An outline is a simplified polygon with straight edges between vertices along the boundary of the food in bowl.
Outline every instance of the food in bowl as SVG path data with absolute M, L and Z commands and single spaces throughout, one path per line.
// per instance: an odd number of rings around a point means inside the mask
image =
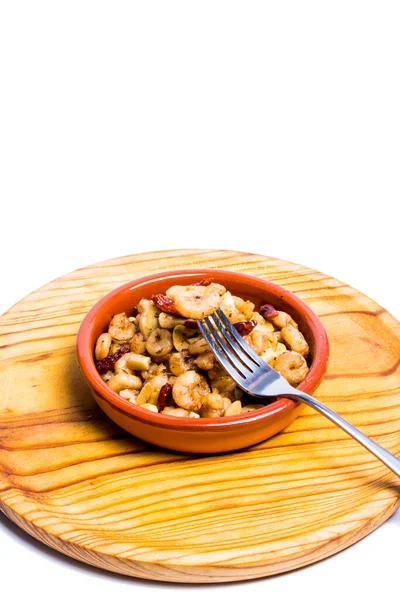
M 261 409 L 219 418 L 177 418 L 167 414 L 144 409 L 114 392 L 100 376 L 96 366 L 94 352 L 97 340 L 101 334 L 107 332 L 113 316 L 125 312 L 127 317 L 137 317 L 132 308 L 138 305 L 141 299 L 151 299 L 155 296 L 165 292 L 174 285 L 190 286 L 211 276 L 235 296 L 251 301 L 258 308 L 267 303 L 288 314 L 296 321 L 309 346 L 309 353 L 306 358 L 310 370 L 306 377 L 298 386 L 300 390 L 312 394 L 322 380 L 327 368 L 329 356 L 329 342 L 324 326 L 308 304 L 287 289 L 268 280 L 244 273 L 228 270 L 193 267 L 189 269 L 179 269 L 149 274 L 129 281 L 111 291 L 93 306 L 82 321 L 77 338 L 77 357 L 83 375 L 98 406 L 116 424 L 131 434 L 149 443 L 176 451 L 203 454 L 225 452 L 247 447 L 265 440 L 279 432 L 292 423 L 301 412 L 303 405 L 285 397 L 273 398 Z
M 237 330 L 263 360 L 278 371 L 294 386 L 300 384 L 310 371 L 307 362 L 310 347 L 291 315 L 268 304 L 263 304 L 256 309 L 256 304 L 247 299 L 234 295 L 221 284 L 209 278 L 189 285 L 174 285 L 168 288 L 165 294 L 156 294 L 150 298 L 142 298 L 130 314 L 125 312 L 114 314 L 109 322 L 107 331 L 100 334 L 96 342 L 94 351 L 97 371 L 112 391 L 131 403 L 150 411 L 176 417 L 197 418 L 213 418 L 228 417 L 261 409 L 265 405 L 256 403 L 241 390 L 218 362 L 198 328 L 197 321 L 210 315 L 220 308 Z

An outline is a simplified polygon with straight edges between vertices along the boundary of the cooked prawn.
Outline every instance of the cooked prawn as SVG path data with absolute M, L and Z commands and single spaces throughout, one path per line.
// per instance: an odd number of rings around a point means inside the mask
M 96 360 L 100 360 L 107 357 L 110 351 L 112 340 L 110 333 L 102 333 L 97 340 L 95 348 L 95 356 Z
M 296 352 L 288 351 L 277 357 L 274 367 L 291 385 L 296 385 L 302 381 L 306 376 L 309 370 L 308 366 L 304 357 Z
M 209 392 L 208 385 L 204 377 L 193 370 L 190 370 L 177 377 L 172 389 L 173 398 L 178 406 L 187 410 L 198 411 L 203 404 L 207 387 Z
M 193 369 L 193 359 L 187 352 L 183 351 L 181 352 L 177 352 L 172 354 L 169 360 L 169 366 L 171 371 L 173 375 L 178 376 L 189 370 Z
M 132 374 L 121 372 L 122 373 L 115 374 L 107 383 L 110 388 L 114 391 L 118 393 L 124 389 L 130 389 L 139 390 L 142 386 L 142 382 L 140 378 Z
M 208 375 L 213 389 L 215 388 L 219 393 L 229 393 L 234 391 L 237 386 L 233 379 L 229 376 L 223 367 L 222 368 L 219 364 L 208 371 Z
M 125 313 L 119 313 L 114 315 L 110 323 L 109 327 L 108 332 L 113 339 L 118 342 L 125 342 L 131 340 L 136 331 L 136 327 L 134 323 L 129 320 Z
M 224 402 L 227 400 L 221 395 L 215 391 L 205 396 L 203 404 L 201 408 L 201 417 L 210 418 L 214 418 L 223 416 L 225 411 L 225 404 L 227 405 L 226 408 L 228 408 L 230 404 Z
M 259 355 L 266 351 L 268 347 L 275 349 L 276 345 L 276 339 L 269 327 L 263 325 L 257 324 L 253 331 L 249 335 L 249 343 L 255 350 Z
M 274 317 L 268 317 L 268 314 L 265 318 L 273 323 L 276 328 L 281 329 L 284 327 L 289 324 L 297 328 L 298 326 L 297 324 L 289 314 L 283 311 L 277 311 L 278 315 Z
M 220 307 L 221 299 L 217 289 L 208 286 L 172 286 L 165 294 L 172 299 L 176 307 L 180 314 L 187 318 L 200 319 L 210 315 Z
M 290 347 L 290 349 L 304 356 L 307 356 L 309 352 L 309 347 L 303 335 L 297 328 L 290 324 L 289 324 L 282 328 L 281 333 L 283 341 Z
M 140 332 L 134 334 L 130 343 L 130 349 L 132 353 L 144 355 L 146 352 L 146 342 L 145 342 L 143 334 Z
M 194 361 L 194 364 L 199 368 L 207 371 L 213 368 L 215 363 L 214 364 L 215 357 L 214 359 L 214 355 L 211 351 L 200 354 Z

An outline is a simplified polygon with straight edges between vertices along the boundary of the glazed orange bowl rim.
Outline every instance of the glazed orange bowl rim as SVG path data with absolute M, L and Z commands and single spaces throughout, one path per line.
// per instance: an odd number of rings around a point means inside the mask
M 309 372 L 304 381 L 298 385 L 298 389 L 310 393 L 319 385 L 326 371 L 329 357 L 329 341 L 324 327 L 319 318 L 307 304 L 289 290 L 274 283 L 248 274 L 227 270 L 198 268 L 171 270 L 144 276 L 126 283 L 111 291 L 94 305 L 85 316 L 79 328 L 76 345 L 78 362 L 86 379 L 95 392 L 120 412 L 138 421 L 163 428 L 190 431 L 198 431 L 204 428 L 221 428 L 241 426 L 251 422 L 268 419 L 295 407 L 295 401 L 288 398 L 280 398 L 257 410 L 226 417 L 196 419 L 187 417 L 176 417 L 147 410 L 124 399 L 115 392 L 105 383 L 96 369 L 94 355 L 94 346 L 91 340 L 93 330 L 100 315 L 104 315 L 117 296 L 143 286 L 143 294 L 138 299 L 146 297 L 145 284 L 160 282 L 160 293 L 169 287 L 168 279 L 182 278 L 181 284 L 189 284 L 206 277 L 213 277 L 217 283 L 219 278 L 235 278 L 239 284 L 260 290 L 264 289 L 269 295 L 274 294 L 278 300 L 284 298 L 307 323 L 312 335 L 315 349 Z M 129 305 L 125 309 L 129 315 Z

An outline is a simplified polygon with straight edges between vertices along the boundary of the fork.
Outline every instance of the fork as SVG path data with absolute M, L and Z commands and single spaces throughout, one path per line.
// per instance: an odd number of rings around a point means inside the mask
M 367 436 L 331 409 L 308 394 L 291 386 L 283 376 L 263 361 L 236 330 L 222 311 L 219 309 L 213 314 L 198 322 L 199 328 L 214 354 L 220 363 L 242 390 L 253 396 L 264 398 L 277 398 L 282 397 L 299 400 L 321 413 L 351 436 L 373 454 L 400 478 L 400 459 L 395 456 Z

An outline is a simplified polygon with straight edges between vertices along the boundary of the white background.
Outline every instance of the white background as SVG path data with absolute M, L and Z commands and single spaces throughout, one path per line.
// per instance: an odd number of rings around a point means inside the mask
M 276 256 L 313 267 L 355 286 L 400 318 L 398 293 L 399 221 L 394 214 L 399 202 L 400 126 L 400 10 L 398 2 L 342 1 L 261 2 L 185 1 L 110 2 L 81 0 L 20 2 L 0 2 L 0 223 L 1 283 L 0 312 L 51 279 L 82 266 L 116 256 L 157 249 L 186 247 L 236 249 Z M 399 513 L 373 534 L 335 557 L 296 572 L 255 582 L 211 587 L 152 584 L 105 573 L 63 557 L 31 539 L 0 515 L 0 556 L 1 590 L 11 586 L 14 594 L 33 598 L 106 597 L 131 598 L 155 593 L 164 598 L 253 594 L 262 597 L 323 598 L 381 597 L 398 594 Z

